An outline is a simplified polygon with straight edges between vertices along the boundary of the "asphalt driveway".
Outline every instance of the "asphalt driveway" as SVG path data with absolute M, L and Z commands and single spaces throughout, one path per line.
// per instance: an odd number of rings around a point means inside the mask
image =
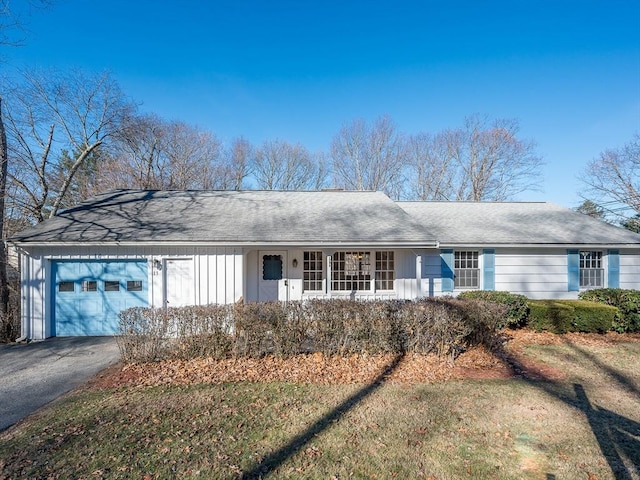
M 0 345 L 0 432 L 70 390 L 80 385 L 105 368 L 117 362 L 119 358 L 119 351 L 114 337 L 58 337 L 28 344 Z

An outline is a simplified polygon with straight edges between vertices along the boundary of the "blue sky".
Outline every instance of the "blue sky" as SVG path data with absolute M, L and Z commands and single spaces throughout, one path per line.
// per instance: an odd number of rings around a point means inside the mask
M 551 0 L 469 1 L 247 1 L 79 0 L 56 0 L 48 9 L 26 11 L 23 17 L 29 27 L 25 47 L 5 49 L 3 69 L 28 66 L 109 70 L 128 95 L 142 103 L 141 109 L 210 129 L 225 142 L 242 135 L 253 143 L 278 139 L 301 143 L 312 151 L 327 151 L 333 137 L 344 124 L 356 118 L 371 120 L 387 113 L 403 133 L 434 132 L 461 125 L 464 117 L 477 113 L 494 118 L 517 118 L 521 124 L 521 137 L 537 141 L 539 154 L 545 159 L 543 191 L 522 193 L 518 200 L 546 200 L 570 207 L 578 206 L 583 185 L 575 177 L 601 151 L 626 144 L 640 128 L 640 2 L 632 0 L 574 1 Z M 13 1 L 14 9 L 26 3 Z

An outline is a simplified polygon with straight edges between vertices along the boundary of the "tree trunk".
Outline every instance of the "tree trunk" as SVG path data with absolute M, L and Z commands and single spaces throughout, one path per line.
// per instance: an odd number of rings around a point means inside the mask
M 70 169 L 60 189 L 54 202 L 48 218 L 53 218 L 57 213 L 64 198 L 73 180 L 76 173 L 86 159 L 94 150 L 102 144 L 102 141 L 97 141 L 86 147 L 80 154 Z
M 5 204 L 6 188 L 8 167 L 8 152 L 6 134 L 2 118 L 2 99 L 0 96 L 0 238 L 0 321 L 6 322 L 9 308 L 9 289 L 7 273 L 7 254 L 4 236 Z

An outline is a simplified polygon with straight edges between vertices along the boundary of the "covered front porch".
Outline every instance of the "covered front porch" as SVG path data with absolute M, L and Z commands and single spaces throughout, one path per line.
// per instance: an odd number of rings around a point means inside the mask
M 306 248 L 258 249 L 246 251 L 245 260 L 245 301 L 252 302 L 339 298 L 364 299 L 411 299 L 429 294 L 429 287 L 425 293 L 424 281 L 429 275 L 429 265 L 423 265 L 423 260 L 429 255 L 427 251 L 382 247 L 360 248 Z M 438 259 L 438 252 L 433 250 L 431 257 Z

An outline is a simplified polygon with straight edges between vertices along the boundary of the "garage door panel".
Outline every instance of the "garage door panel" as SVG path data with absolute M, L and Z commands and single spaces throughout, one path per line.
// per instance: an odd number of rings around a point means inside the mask
M 148 305 L 147 261 L 56 261 L 53 266 L 56 283 L 54 294 L 54 316 L 55 336 L 112 335 L 118 333 L 118 313 L 127 308 Z

